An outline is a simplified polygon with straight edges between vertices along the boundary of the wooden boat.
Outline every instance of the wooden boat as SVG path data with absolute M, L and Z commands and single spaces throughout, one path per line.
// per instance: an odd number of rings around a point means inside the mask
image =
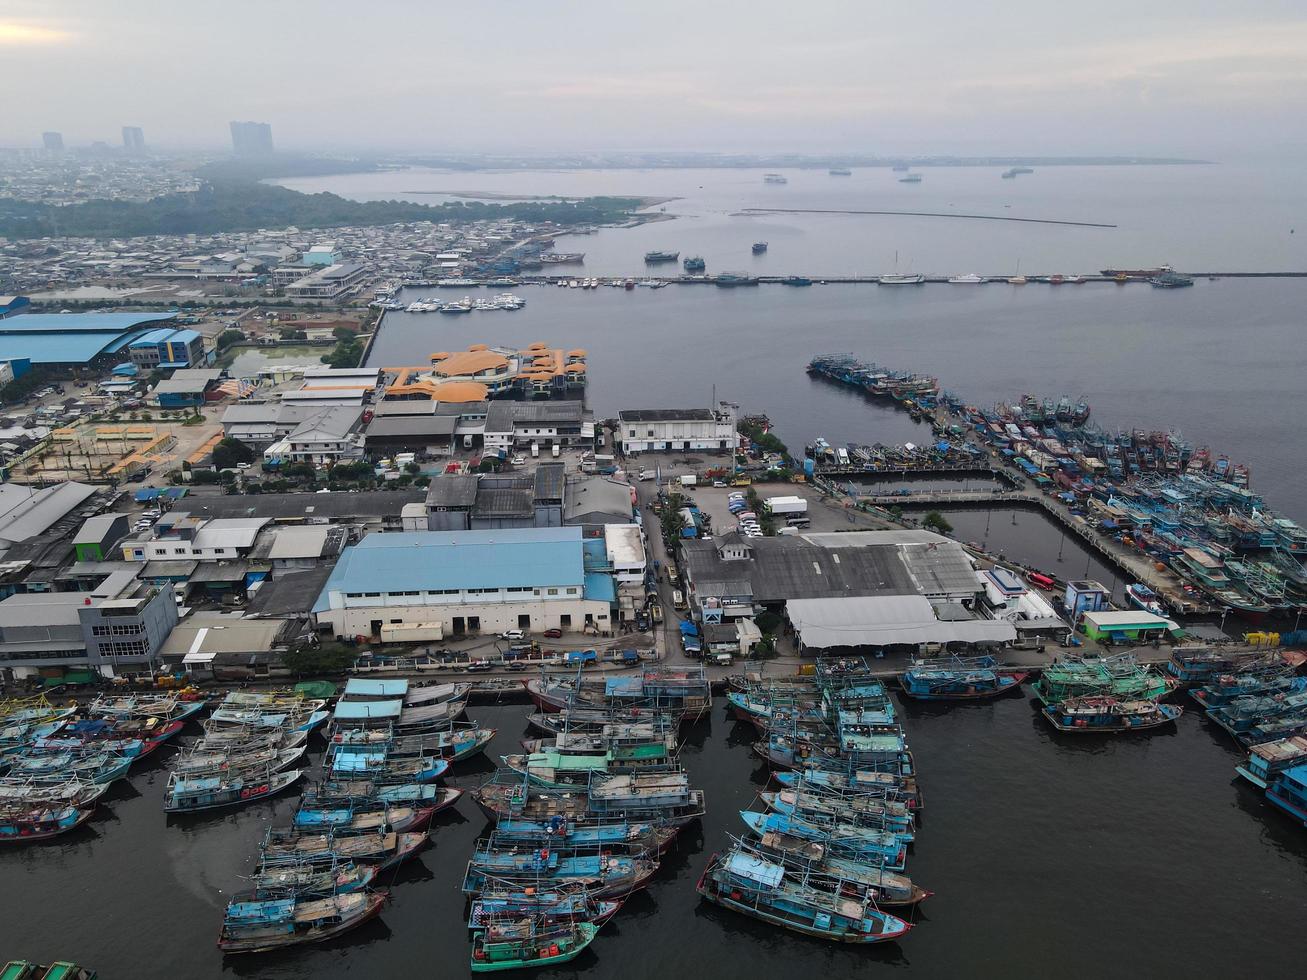
M 705 669 L 701 667 L 673 668 L 672 667 L 645 668 L 639 675 L 593 678 L 549 675 L 523 682 L 528 694 L 542 712 L 554 712 L 573 707 L 603 708 L 607 707 L 678 715 L 683 722 L 693 722 L 705 716 L 711 709 L 712 696 Z
M 556 712 L 537 712 L 528 716 L 527 722 L 530 727 L 550 735 L 567 734 L 596 734 L 638 726 L 649 726 L 656 732 L 673 732 L 679 727 L 680 719 L 678 715 L 652 712 L 635 709 L 618 709 L 587 707 L 568 707 Z
M 294 748 L 268 748 L 242 752 L 226 748 L 215 751 L 206 751 L 204 746 L 189 750 L 173 764 L 173 773 L 184 776 L 203 775 L 219 775 L 254 770 L 278 771 L 295 765 L 305 754 L 307 746 L 301 745 Z
M 324 863 L 306 862 L 273 864 L 262 868 L 249 879 L 253 891 L 262 896 L 272 893 L 285 893 L 329 895 L 361 890 L 369 886 L 377 876 L 377 866 L 360 864 L 350 860 L 333 860 Z
M 815 788 L 857 793 L 872 792 L 890 793 L 905 803 L 914 812 L 921 809 L 921 799 L 914 776 L 904 776 L 896 772 L 854 768 L 841 770 L 821 768 L 813 765 L 794 771 L 773 771 L 771 778 L 785 787 L 797 787 L 810 786 Z
M 266 710 L 256 706 L 248 708 L 236 707 L 223 707 L 216 709 L 204 723 L 205 733 L 211 733 L 234 729 L 249 731 L 276 731 L 285 730 L 310 732 L 325 723 L 329 716 L 329 712 L 322 710 L 311 711 L 299 708 L 274 708 Z
M 469 929 L 480 929 L 493 918 L 514 915 L 539 917 L 549 921 L 588 921 L 600 926 L 609 920 L 625 904 L 623 899 L 598 900 L 583 891 L 542 891 L 533 887 L 521 891 L 505 887 L 495 887 L 482 892 L 471 901 L 468 922 Z
M 758 795 L 768 808 L 776 812 L 796 814 L 819 814 L 851 821 L 864 821 L 868 824 L 877 823 L 887 830 L 908 835 L 906 839 L 912 839 L 910 832 L 913 825 L 912 812 L 904 803 L 871 794 L 857 795 L 818 791 L 808 787 L 796 789 L 784 789 L 779 792 L 764 791 Z
M 382 746 L 393 757 L 422 756 L 444 758 L 452 762 L 461 761 L 483 750 L 497 734 L 496 729 L 474 727 L 454 728 L 419 735 L 399 736 L 388 730 L 359 729 L 334 732 L 328 743 L 334 747 L 358 747 L 373 751 Z
M 1299 765 L 1279 771 L 1272 779 L 1266 790 L 1266 796 L 1268 801 L 1307 827 L 1307 765 Z
M 365 890 L 322 897 L 306 897 L 291 895 L 280 898 L 237 897 L 228 904 L 218 945 L 224 953 L 264 952 L 292 945 L 324 941 L 356 927 L 379 914 L 386 900 L 386 894 Z
M 307 744 L 309 733 L 305 731 L 269 730 L 252 732 L 237 728 L 208 731 L 201 737 L 192 741 L 188 747 L 206 751 L 226 751 L 235 753 L 268 749 L 283 749 L 296 748 Z
M 67 747 L 95 745 L 119 755 L 131 755 L 139 759 L 155 751 L 184 728 L 184 721 L 168 721 L 151 717 L 124 719 L 93 719 L 65 723 L 56 733 L 35 743 L 42 748 Z
M 0 807 L 0 843 L 18 843 L 23 844 L 56 837 L 79 827 L 92 815 L 94 807 L 5 804 Z
M 1235 769 L 1238 774 L 1264 790 L 1280 771 L 1307 763 L 1307 736 L 1298 735 L 1283 739 L 1261 743 L 1251 747 L 1246 761 Z
M 472 972 L 491 972 L 523 968 L 541 968 L 568 962 L 576 958 L 593 940 L 599 928 L 595 923 L 566 921 L 558 923 L 541 922 L 535 917 L 521 918 L 514 915 L 502 919 L 493 918 L 473 933 L 473 946 L 470 965 Z
M 164 803 L 164 810 L 171 813 L 188 812 L 248 804 L 277 794 L 291 786 L 304 774 L 304 770 L 274 771 L 265 769 L 216 775 L 200 774 L 192 776 L 173 774 L 169 777 Z
M 503 819 L 497 822 L 492 838 L 497 845 L 506 846 L 546 847 L 559 850 L 578 851 L 589 849 L 615 850 L 634 854 L 659 853 L 675 839 L 676 828 L 660 827 L 652 823 L 602 822 L 556 816 L 548 820 Z
M 97 976 L 96 972 L 67 961 L 57 961 L 47 966 L 21 960 L 7 962 L 0 970 L 0 980 L 96 980 Z
M 957 700 L 976 700 L 990 698 L 1018 689 L 1023 681 L 1029 676 L 1029 672 L 999 670 L 993 657 L 964 658 L 916 661 L 898 678 L 904 693 L 913 699 L 934 701 Z
M 679 747 L 679 739 L 674 731 L 658 732 L 653 725 L 618 725 L 610 726 L 599 732 L 564 732 L 548 737 L 522 740 L 521 745 L 528 753 L 553 752 L 561 755 L 590 754 L 600 754 L 619 747 L 661 744 L 668 756 L 675 756 Z
M 1044 716 L 1058 731 L 1072 733 L 1116 734 L 1148 730 L 1175 722 L 1184 711 L 1180 706 L 1162 704 L 1149 700 L 1123 700 L 1113 697 L 1101 695 L 1072 698 L 1053 705 L 1045 704 L 1041 710 Z
M 429 835 L 424 831 L 413 831 L 402 833 L 387 831 L 354 835 L 327 833 L 307 833 L 291 828 L 274 828 L 269 831 L 262 846 L 261 860 L 265 868 L 281 863 L 320 862 L 348 860 L 377 865 L 379 871 L 394 867 L 414 854 L 425 844 Z
M 867 897 L 879 906 L 912 906 L 934 894 L 918 886 L 905 876 L 871 864 L 833 854 L 827 846 L 818 842 L 775 831 L 767 831 L 752 846 L 768 859 L 806 871 L 815 871 L 835 879 L 852 883 L 866 891 Z
M 0 778 L 0 806 L 12 805 L 25 806 L 33 805 L 90 807 L 111 788 L 109 783 L 93 783 L 73 777 L 50 777 Z
M 704 809 L 704 795 L 702 791 L 685 788 L 664 802 L 629 800 L 606 800 L 597 806 L 593 799 L 593 784 L 589 793 L 552 791 L 532 786 L 515 773 L 497 774 L 475 791 L 473 796 L 478 804 L 492 819 L 517 818 L 528 820 L 546 821 L 557 815 L 565 819 L 581 819 L 599 822 L 610 821 L 655 822 L 680 828 L 703 815 Z
M 426 826 L 435 811 L 433 807 L 397 806 L 383 805 L 356 809 L 349 807 L 310 809 L 302 807 L 294 814 L 293 823 L 296 828 L 308 831 L 330 830 L 337 833 L 358 833 L 388 830 L 399 832 L 420 829 Z
M 331 751 L 324 765 L 324 773 L 330 780 L 366 778 L 382 785 L 395 785 L 433 782 L 449 769 L 450 761 L 437 757 L 419 757 L 393 758 L 385 752 Z
M 908 922 L 877 909 L 868 901 L 846 895 L 841 887 L 822 889 L 790 876 L 785 867 L 738 848 L 726 854 L 714 854 L 696 886 L 698 893 L 709 901 L 784 928 L 819 938 L 843 942 L 867 944 L 892 940 L 906 934 L 912 928 Z
M 427 783 L 416 783 L 388 785 L 365 779 L 352 780 L 329 780 L 316 783 L 302 795 L 302 806 L 320 807 L 326 804 L 346 802 L 370 802 L 424 806 L 436 806 L 443 809 L 454 803 L 462 796 L 464 791 Z
M 624 896 L 643 887 L 657 870 L 658 861 L 632 856 L 596 854 L 570 854 L 547 847 L 522 851 L 515 848 L 506 850 L 494 848 L 488 841 L 482 841 L 476 846 L 464 879 L 463 892 L 477 895 L 490 881 L 498 884 L 515 883 L 538 888 L 581 888 L 595 898 Z
M 893 871 L 903 871 L 906 862 L 907 844 L 894 835 L 842 822 L 817 823 L 803 818 L 780 813 L 760 813 L 752 811 L 741 811 L 740 816 L 753 833 L 760 837 L 769 832 L 777 832 L 827 845 L 832 853 Z
M 103 696 L 95 698 L 84 710 L 88 716 L 120 719 L 136 719 L 159 718 L 168 721 L 183 721 L 199 713 L 208 703 L 197 695 L 193 696 L 171 694 L 150 695 Z
M 9 757 L 7 775 L 18 777 L 42 777 L 79 778 L 95 783 L 108 783 L 125 776 L 134 760 L 132 756 L 121 756 L 104 751 L 66 750 L 34 751 Z

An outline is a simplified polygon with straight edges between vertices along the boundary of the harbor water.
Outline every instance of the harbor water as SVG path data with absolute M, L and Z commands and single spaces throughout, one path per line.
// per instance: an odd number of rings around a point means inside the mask
M 1180 290 L 1155 290 L 1143 284 L 928 286 L 825 285 L 808 288 L 676 286 L 655 290 L 519 288 L 525 309 L 461 315 L 387 313 L 368 360 L 370 367 L 429 363 L 430 354 L 476 343 L 524 345 L 537 341 L 589 351 L 589 403 L 601 419 L 624 409 L 708 404 L 713 396 L 739 403 L 743 412 L 766 412 L 793 452 L 820 435 L 833 444 L 927 442 L 931 432 L 899 410 L 843 387 L 807 376 L 804 368 L 815 353 L 846 351 L 888 367 L 935 375 L 942 386 L 980 407 L 1030 394 L 1085 396 L 1103 428 L 1175 429 L 1192 442 L 1251 465 L 1253 488 L 1290 517 L 1307 520 L 1307 486 L 1300 477 L 1307 439 L 1298 420 L 1307 417 L 1307 385 L 1303 385 L 1302 310 L 1307 307 L 1307 280 L 1219 280 Z M 433 294 L 460 299 L 464 290 L 406 289 L 404 299 Z
M 720 700 L 711 718 L 688 730 L 683 757 L 695 785 L 707 787 L 708 812 L 701 825 L 687 828 L 647 892 L 634 897 L 576 962 L 549 974 L 651 980 L 684 974 L 746 980 L 804 975 L 857 976 L 896 968 L 920 978 L 1057 976 L 1061 980 L 1102 977 L 1126 968 L 1131 976 L 1239 975 L 1293 976 L 1300 967 L 1302 922 L 1307 913 L 1307 835 L 1232 772 L 1239 757 L 1227 735 L 1188 711 L 1175 731 L 1117 740 L 1058 736 L 1044 724 L 1028 699 L 1014 696 L 987 704 L 944 707 L 900 703 L 922 781 L 926 811 L 908 867 L 913 880 L 937 893 L 919 908 L 914 931 L 901 941 L 863 950 L 831 945 L 778 930 L 699 901 L 693 887 L 710 854 L 744 829 L 736 812 L 750 806 L 766 775 L 749 749 L 753 729 L 727 719 Z M 46 962 L 63 957 L 97 968 L 104 980 L 245 977 L 281 980 L 467 975 L 469 948 L 459 885 L 473 844 L 488 826 L 470 798 L 436 820 L 432 844 L 399 872 L 382 918 L 324 946 L 224 959 L 214 946 L 224 903 L 240 886 L 267 826 L 289 822 L 294 795 L 207 817 L 167 818 L 160 809 L 167 770 L 157 763 L 116 787 L 89 826 L 48 844 L 0 851 L 0 912 L 7 954 Z M 515 752 L 527 711 L 524 706 L 473 706 L 471 716 L 500 730 L 486 757 Z M 492 766 L 479 759 L 480 774 L 462 766 L 453 783 L 472 788 Z

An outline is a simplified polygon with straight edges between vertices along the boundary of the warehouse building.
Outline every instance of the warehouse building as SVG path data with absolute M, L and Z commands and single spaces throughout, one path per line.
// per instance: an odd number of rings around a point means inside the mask
M 80 367 L 108 362 L 124 353 L 134 340 L 174 318 L 177 314 L 170 312 L 142 313 L 117 313 L 63 313 L 41 314 L 22 313 L 0 319 L 0 361 L 27 359 L 34 365 L 50 365 L 62 367 Z
M 424 639 L 496 633 L 515 628 L 537 633 L 546 629 L 581 630 L 585 625 L 604 632 L 610 627 L 612 576 L 585 572 L 582 536 L 577 528 L 523 528 L 488 531 L 438 531 L 373 534 L 346 549 L 312 608 L 318 628 L 339 638 L 364 637 L 380 639 L 384 628 L 424 626 Z
M 209 357 L 206 353 L 203 338 L 197 331 L 186 329 L 159 328 L 146 333 L 129 344 L 128 353 L 133 364 L 144 370 L 204 367 L 209 363 Z
M 162 409 L 174 409 L 201 406 L 217 386 L 222 376 L 222 370 L 214 368 L 202 369 L 183 369 L 175 371 L 170 378 L 159 383 L 150 394 L 150 399 Z
M 734 407 L 724 404 L 720 409 L 663 409 L 629 410 L 620 412 L 617 439 L 623 453 L 628 455 L 651 451 L 691 451 L 722 452 L 733 451 L 738 442 Z

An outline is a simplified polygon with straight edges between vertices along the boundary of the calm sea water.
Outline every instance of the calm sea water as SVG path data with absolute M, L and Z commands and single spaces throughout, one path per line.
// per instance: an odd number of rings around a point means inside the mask
M 1256 166 L 1045 167 L 1011 180 L 999 179 L 1000 168 L 924 168 L 921 184 L 901 184 L 890 169 L 858 169 L 849 177 L 832 177 L 823 170 L 785 170 L 787 185 L 764 184 L 761 169 L 730 169 L 450 172 L 418 170 L 283 180 L 278 182 L 304 192 L 330 191 L 355 199 L 405 199 L 428 204 L 450 199 L 443 192 L 565 196 L 618 195 L 671 198 L 662 208 L 678 220 L 558 239 L 559 249 L 586 252 L 586 271 L 592 275 L 630 275 L 644 273 L 643 253 L 658 248 L 705 256 L 710 271 L 741 269 L 764 274 L 863 275 L 893 271 L 897 254 L 898 270 L 942 274 L 1012 275 L 1018 266 L 1027 273 L 1087 273 L 1109 266 L 1171 264 L 1194 272 L 1307 270 L 1307 186 L 1294 166 L 1267 163 Z M 922 217 L 818 214 L 740 215 L 747 208 L 922 211 L 1104 223 L 1113 229 Z M 770 242 L 766 255 L 753 257 L 748 246 L 759 239 Z
M 635 897 L 576 963 L 546 975 L 645 980 L 705 973 L 731 980 L 792 977 L 806 972 L 849 977 L 892 968 L 922 978 L 1055 976 L 1071 980 L 1127 972 L 1142 978 L 1191 974 L 1291 976 L 1300 971 L 1300 926 L 1307 911 L 1307 835 L 1232 775 L 1239 757 L 1225 735 L 1189 712 L 1174 732 L 1127 740 L 1082 740 L 1053 734 L 1023 697 L 988 704 L 938 710 L 904 705 L 908 732 L 921 773 L 927 809 L 908 868 L 913 879 L 937 893 L 919 909 L 916 929 L 902 942 L 861 950 L 824 945 L 699 902 L 693 886 L 710 854 L 744 829 L 736 811 L 750 807 L 766 776 L 749 749 L 752 729 L 729 721 L 722 710 L 688 732 L 684 759 L 697 785 L 706 788 L 709 811 L 701 826 L 688 829 L 646 893 Z M 89 827 L 51 845 L 0 852 L 0 912 L 7 955 L 41 959 L 70 958 L 98 969 L 102 978 L 286 978 L 465 976 L 469 950 L 459 885 L 473 843 L 488 827 L 470 799 L 438 822 L 433 844 L 399 874 L 383 917 L 324 947 L 224 960 L 214 946 L 222 912 L 269 825 L 286 823 L 295 805 L 292 797 L 206 818 L 168 819 L 160 808 L 167 772 L 157 766 L 120 785 Z M 475 707 L 475 718 L 500 729 L 489 757 L 517 750 L 525 707 Z M 464 769 L 454 783 L 471 787 L 484 777 Z
M 1253 486 L 1277 509 L 1307 520 L 1307 487 L 1299 477 L 1307 446 L 1300 420 L 1307 417 L 1303 346 L 1307 280 L 1221 280 L 1178 291 L 1109 284 L 885 287 L 854 285 L 722 289 L 709 286 L 672 286 L 658 290 L 518 288 L 528 305 L 520 311 L 458 315 L 387 313 L 368 364 L 386 366 L 427 363 L 431 353 L 478 343 L 522 345 L 537 341 L 589 351 L 589 402 L 601 418 L 625 409 L 709 404 L 714 392 L 749 412 L 766 412 L 794 452 L 819 435 L 836 444 L 921 442 L 931 434 L 900 411 L 804 373 L 814 354 L 844 350 L 886 366 L 936 375 L 942 386 L 981 406 L 1030 394 L 1086 396 L 1096 421 L 1106 428 L 1174 429 L 1188 439 L 1251 465 Z M 406 290 L 406 298 L 435 293 L 454 299 L 454 290 Z

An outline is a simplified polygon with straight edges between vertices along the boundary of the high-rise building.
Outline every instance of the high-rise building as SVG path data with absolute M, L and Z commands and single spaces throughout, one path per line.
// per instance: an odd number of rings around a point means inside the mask
M 123 126 L 122 133 L 123 149 L 129 153 L 138 154 L 145 152 L 145 142 L 142 128 L 134 126 Z
M 234 153 L 239 156 L 267 155 L 274 152 L 270 125 L 266 123 L 232 121 L 230 125 Z
M 59 152 L 64 150 L 64 146 L 62 134 L 58 132 L 43 132 L 42 137 L 43 145 L 45 150 L 53 152 Z

